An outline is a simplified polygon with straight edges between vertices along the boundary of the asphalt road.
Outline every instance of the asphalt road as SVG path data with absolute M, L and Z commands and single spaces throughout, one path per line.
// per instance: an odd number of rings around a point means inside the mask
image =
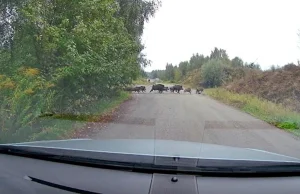
M 104 128 L 98 131 L 94 138 L 99 139 L 125 139 L 161 139 L 185 141 L 199 142 L 239 147 L 258 149 L 300 158 L 300 140 L 296 137 L 289 133 L 274 127 L 264 122 L 234 108 L 214 100 L 204 95 L 197 95 L 194 90 L 192 94 L 186 93 L 176 94 L 168 92 L 161 94 L 155 91 L 149 94 L 150 87 L 147 87 L 147 92 L 143 94 L 134 94 L 133 99 L 126 104 L 126 109 L 121 112 L 118 118 Z

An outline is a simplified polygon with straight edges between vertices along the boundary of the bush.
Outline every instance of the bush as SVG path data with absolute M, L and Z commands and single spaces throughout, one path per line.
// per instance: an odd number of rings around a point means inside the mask
M 44 80 L 39 74 L 39 70 L 32 68 L 21 68 L 14 76 L 10 77 L 2 75 L 0 81 L 0 101 L 1 99 L 0 108 L 0 129 L 0 142 L 2 142 L 6 139 L 18 139 L 22 136 L 23 138 L 27 134 L 32 132 L 33 128 L 32 127 L 35 123 L 36 120 L 40 115 L 43 110 L 46 111 L 51 109 L 53 101 L 54 91 L 51 90 L 53 84 Z
M 293 122 L 283 122 L 276 125 L 276 126 L 283 129 L 297 129 L 298 128 L 297 123 Z
M 221 85 L 224 77 L 224 66 L 221 60 L 213 59 L 203 65 L 201 69 L 202 71 L 202 75 L 203 79 L 204 87 L 217 87 Z

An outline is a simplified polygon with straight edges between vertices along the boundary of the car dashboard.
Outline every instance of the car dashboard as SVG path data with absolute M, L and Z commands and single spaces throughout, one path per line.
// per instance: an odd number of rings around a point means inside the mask
M 245 177 L 241 178 L 237 177 L 214 177 L 178 174 L 160 174 L 142 173 L 90 167 L 42 160 L 24 157 L 10 155 L 0 154 L 0 193 L 41 193 L 45 194 L 49 193 L 91 193 L 114 194 L 152 194 L 156 193 L 189 194 L 213 194 L 217 193 L 228 194 L 255 194 L 260 193 L 269 194 L 280 194 L 284 193 L 293 194 L 298 194 L 300 190 L 300 177 L 295 176 L 291 177 Z

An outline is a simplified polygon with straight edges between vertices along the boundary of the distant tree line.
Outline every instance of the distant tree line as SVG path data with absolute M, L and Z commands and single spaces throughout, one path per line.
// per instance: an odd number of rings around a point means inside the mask
M 158 79 L 174 82 L 179 82 L 188 77 L 191 72 L 196 71 L 200 72 L 199 76 L 201 81 L 202 85 L 206 87 L 216 87 L 221 85 L 225 82 L 232 80 L 239 77 L 243 76 L 244 72 L 244 69 L 254 69 L 261 70 L 260 65 L 255 63 L 245 63 L 240 57 L 235 57 L 230 60 L 227 53 L 225 49 L 214 48 L 209 56 L 205 56 L 202 54 L 193 54 L 189 61 L 183 61 L 176 65 L 171 64 L 167 63 L 165 70 L 153 70 L 151 73 L 151 78 L 160 78 Z

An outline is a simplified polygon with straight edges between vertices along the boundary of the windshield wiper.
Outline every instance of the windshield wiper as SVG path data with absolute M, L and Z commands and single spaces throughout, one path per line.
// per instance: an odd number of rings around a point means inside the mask
M 64 155 L 64 151 L 61 149 L 52 149 L 48 151 L 46 147 L 41 149 L 44 151 L 36 150 L 32 147 L 8 145 L 0 145 L 0 153 L 32 158 L 56 162 L 78 165 L 94 167 L 128 171 L 146 173 L 160 173 L 169 174 L 180 173 L 193 175 L 210 176 L 239 176 L 237 177 L 243 176 L 247 177 L 252 176 L 299 176 L 300 174 L 300 163 L 286 163 L 288 164 L 270 162 L 270 165 L 248 167 L 238 166 L 221 167 L 217 166 L 185 166 L 163 165 L 152 163 L 140 163 L 134 162 L 115 161 L 102 159 L 92 158 L 80 156 L 79 154 L 87 151 L 75 151 L 77 156 L 68 155 Z M 103 154 L 98 152 L 94 154 Z

